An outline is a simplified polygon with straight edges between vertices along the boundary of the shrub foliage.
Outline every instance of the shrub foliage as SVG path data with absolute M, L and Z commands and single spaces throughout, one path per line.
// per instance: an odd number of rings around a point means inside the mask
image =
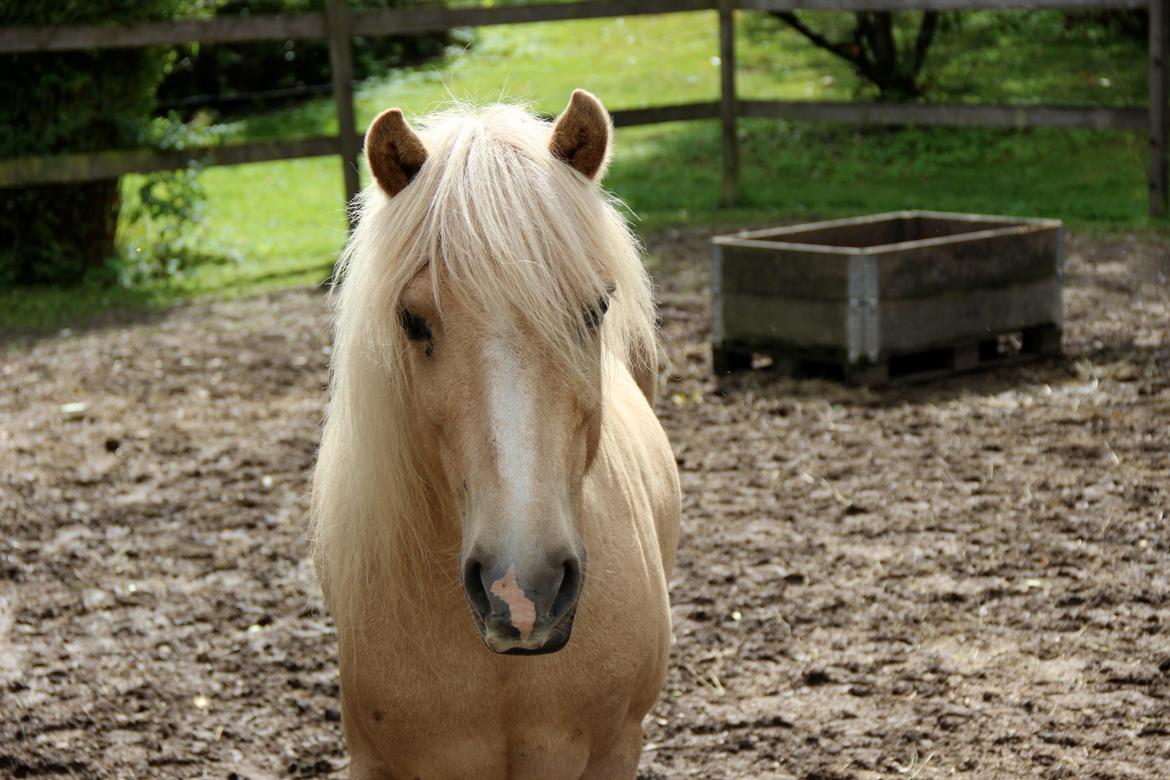
M 325 41 L 313 39 L 216 44 L 193 44 L 180 47 L 176 61 L 159 89 L 160 104 L 183 110 L 195 105 L 212 105 L 225 114 L 249 110 L 257 104 L 254 96 L 267 94 L 269 104 L 283 92 L 292 100 L 303 94 L 303 87 L 328 86 L 330 78 L 328 45 Z M 382 72 L 387 68 L 426 60 L 441 53 L 448 41 L 447 34 L 369 38 L 355 37 L 353 48 L 355 78 L 361 79 Z M 212 0 L 210 11 L 218 18 L 279 14 L 289 15 L 323 10 L 324 0 Z M 356 10 L 409 6 L 440 5 L 439 0 L 349 0 L 349 8 Z
M 168 53 L 150 49 L 0 55 L 4 94 L 0 102 L 0 158 L 135 147 L 141 143 L 154 103 L 154 92 L 165 70 Z M 91 269 L 104 266 L 113 253 L 119 203 L 117 180 L 0 190 L 0 283 L 76 283 Z M 185 0 L 0 0 L 0 24 L 15 25 L 145 21 L 174 18 L 182 9 Z

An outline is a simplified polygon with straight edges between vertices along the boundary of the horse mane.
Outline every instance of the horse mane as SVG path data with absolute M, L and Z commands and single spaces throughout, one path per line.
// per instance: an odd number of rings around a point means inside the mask
M 334 617 L 374 619 L 361 609 L 372 584 L 397 586 L 394 596 L 409 599 L 411 589 L 437 578 L 424 574 L 437 559 L 450 560 L 455 551 L 430 550 L 425 543 L 434 506 L 415 459 L 408 422 L 410 392 L 403 367 L 406 343 L 396 312 L 403 289 L 418 273 L 430 273 L 441 311 L 444 295 L 459 296 L 484 317 L 509 309 L 522 313 L 549 351 L 568 372 L 585 360 L 582 332 L 585 309 L 612 290 L 610 306 L 602 325 L 603 366 L 623 366 L 633 372 L 653 367 L 657 346 L 650 286 L 636 242 L 613 197 L 549 152 L 551 126 L 514 104 L 483 107 L 459 106 L 426 119 L 418 132 L 428 150 L 427 161 L 407 188 L 391 199 L 373 183 L 356 200 L 358 222 L 343 253 L 334 290 L 334 315 L 329 407 L 313 482 L 311 533 L 317 571 Z

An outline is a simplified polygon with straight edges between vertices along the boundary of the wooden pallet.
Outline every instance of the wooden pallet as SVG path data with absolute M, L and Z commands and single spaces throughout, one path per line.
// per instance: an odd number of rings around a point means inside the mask
M 775 369 L 798 376 L 836 377 L 855 384 L 875 385 L 924 379 L 1033 359 L 1057 350 L 1063 313 L 1063 229 L 1059 221 L 921 211 L 907 211 L 739 233 L 713 238 L 712 337 L 716 374 L 730 373 L 750 367 L 753 354 L 773 363 Z
M 921 382 L 967 372 L 999 368 L 1033 361 L 1059 353 L 1062 331 L 1058 325 L 1046 324 L 994 335 L 982 339 L 881 356 L 874 362 L 849 363 L 843 354 L 794 348 L 786 345 L 721 346 L 713 349 L 713 368 L 717 378 L 751 370 L 762 363 L 762 369 L 798 378 L 829 378 L 857 385 L 874 386 Z

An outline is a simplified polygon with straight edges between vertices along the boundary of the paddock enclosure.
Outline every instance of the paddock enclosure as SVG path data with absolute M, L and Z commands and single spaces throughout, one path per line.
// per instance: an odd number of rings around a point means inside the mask
M 482 26 L 714 10 L 718 12 L 719 100 L 638 107 L 609 106 L 612 118 L 618 127 L 668 122 L 719 119 L 721 130 L 720 168 L 723 205 L 732 207 L 740 198 L 740 161 L 737 120 L 744 117 L 845 122 L 875 125 L 910 125 L 966 127 L 1146 129 L 1148 143 L 1147 182 L 1149 216 L 1165 217 L 1170 206 L 1170 56 L 1170 0 L 577 0 L 573 2 L 371 9 L 353 10 L 347 0 L 323 0 L 324 11 L 283 15 L 260 15 L 230 19 L 188 19 L 121 25 L 0 26 L 0 54 L 127 48 L 164 44 L 325 38 L 329 45 L 331 90 L 338 127 L 338 134 L 170 150 L 132 149 L 0 159 L 0 186 L 109 179 L 128 173 L 335 155 L 341 156 L 347 206 L 358 192 L 362 143 L 354 106 L 353 37 L 446 30 L 462 26 Z M 982 9 L 1053 9 L 1091 11 L 1102 14 L 1145 7 L 1149 12 L 1146 83 L 1149 102 L 1142 108 L 1023 103 L 1004 104 L 855 102 L 744 100 L 738 98 L 734 17 L 738 11 L 956 11 Z
M 710 380 L 708 234 L 680 233 L 650 240 L 671 367 L 658 408 L 675 448 L 684 488 L 683 539 L 672 589 L 675 642 L 667 686 L 646 724 L 643 778 L 930 778 L 1164 778 L 1170 762 L 1170 429 L 1170 261 L 1163 245 L 1070 237 L 1063 358 L 940 383 L 873 391 L 752 373 L 719 387 Z M 304 547 L 307 483 L 323 407 L 328 332 L 325 294 L 305 289 L 266 297 L 186 306 L 155 316 L 40 337 L 5 336 L 0 386 L 0 777 L 343 777 L 346 765 L 338 713 L 335 636 L 324 616 Z

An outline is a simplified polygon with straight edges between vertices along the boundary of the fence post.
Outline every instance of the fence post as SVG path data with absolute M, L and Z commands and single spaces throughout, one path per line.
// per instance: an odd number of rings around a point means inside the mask
M 1149 9 L 1148 81 L 1149 99 L 1149 158 L 1148 163 L 1149 213 L 1150 217 L 1166 217 L 1168 210 L 1168 137 L 1170 133 L 1170 122 L 1168 118 L 1170 98 L 1170 78 L 1167 73 L 1170 66 L 1167 49 L 1170 32 L 1170 0 L 1150 0 Z
M 325 0 L 332 87 L 338 121 L 339 151 L 342 158 L 346 201 L 346 212 L 352 228 L 352 217 L 350 205 L 361 187 L 358 170 L 360 149 L 356 126 L 352 84 L 353 74 L 351 16 L 346 0 Z
M 734 15 L 736 0 L 719 0 L 718 8 L 719 20 L 721 87 L 720 98 L 722 181 L 723 205 L 728 208 L 737 204 L 739 193 L 739 152 L 736 132 L 737 102 L 735 87 L 735 60 Z

